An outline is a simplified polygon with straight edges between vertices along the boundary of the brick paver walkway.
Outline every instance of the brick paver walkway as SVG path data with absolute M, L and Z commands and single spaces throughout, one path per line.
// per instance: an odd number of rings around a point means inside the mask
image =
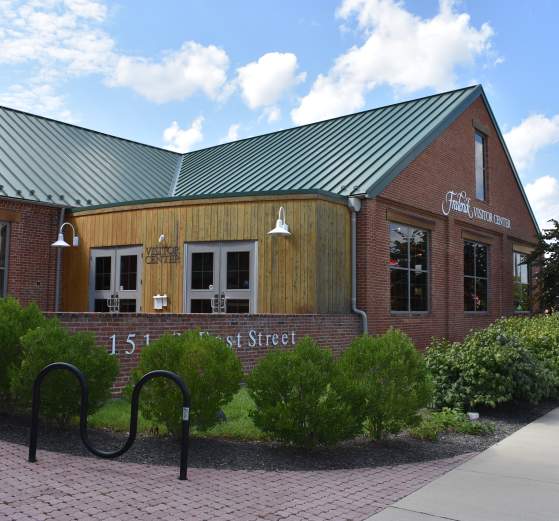
M 426 462 L 368 469 L 321 471 L 241 471 L 191 468 L 188 481 L 178 481 L 178 467 L 144 465 L 88 458 L 39 450 L 37 454 L 38 462 L 34 464 L 27 463 L 27 447 L 0 441 L 0 518 L 9 520 L 78 519 L 154 520 L 217 521 L 276 521 L 363 520 L 469 459 L 473 454 Z

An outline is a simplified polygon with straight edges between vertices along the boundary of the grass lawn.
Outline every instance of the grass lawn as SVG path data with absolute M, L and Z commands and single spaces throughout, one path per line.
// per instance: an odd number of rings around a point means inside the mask
M 249 416 L 249 412 L 253 407 L 253 402 L 246 389 L 242 388 L 223 409 L 227 419 L 226 421 L 218 424 L 208 431 L 200 432 L 192 429 L 192 435 L 203 437 L 218 437 L 248 440 L 258 440 L 265 439 L 265 435 L 256 427 Z M 105 428 L 117 431 L 128 431 L 130 418 L 130 403 L 124 399 L 116 399 L 108 402 L 96 413 L 88 419 L 88 424 L 95 428 Z M 167 429 L 162 425 L 158 425 L 145 419 L 139 411 L 138 428 L 138 433 L 155 434 L 153 433 L 165 434 Z

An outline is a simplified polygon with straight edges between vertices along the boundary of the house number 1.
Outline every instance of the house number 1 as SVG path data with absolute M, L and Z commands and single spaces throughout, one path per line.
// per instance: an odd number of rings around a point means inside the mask
M 134 340 L 136 337 L 136 333 L 129 333 L 127 337 L 126 342 L 130 347 L 123 352 L 127 355 L 131 355 L 135 352 L 136 348 L 136 344 Z M 117 336 L 118 335 L 114 334 L 109 337 L 111 341 L 111 355 L 117 355 L 117 348 L 116 350 L 117 343 Z M 148 346 L 150 342 L 150 336 L 151 335 L 148 334 L 144 335 L 145 346 Z

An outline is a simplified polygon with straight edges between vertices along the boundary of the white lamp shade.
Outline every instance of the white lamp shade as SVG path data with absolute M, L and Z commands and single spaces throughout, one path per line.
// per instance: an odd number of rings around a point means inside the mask
M 268 232 L 268 235 L 277 236 L 290 236 L 289 227 L 285 221 L 285 209 L 282 207 L 280 207 L 278 217 L 275 228 Z
M 62 233 L 58 233 L 58 238 L 56 242 L 52 243 L 51 247 L 70 247 L 70 245 L 65 241 Z
M 289 236 L 292 234 L 289 232 L 289 228 L 288 225 L 284 223 L 280 218 L 276 222 L 276 226 L 270 231 L 268 233 L 269 235 L 276 236 Z

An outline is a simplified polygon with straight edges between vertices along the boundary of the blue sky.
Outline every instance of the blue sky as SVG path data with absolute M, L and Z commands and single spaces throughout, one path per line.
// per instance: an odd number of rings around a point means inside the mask
M 0 103 L 155 145 L 184 151 L 476 83 L 483 84 L 540 222 L 559 217 L 559 71 L 557 64 L 559 3 L 553 0 L 523 1 L 343 0 L 190 1 L 0 0 Z

